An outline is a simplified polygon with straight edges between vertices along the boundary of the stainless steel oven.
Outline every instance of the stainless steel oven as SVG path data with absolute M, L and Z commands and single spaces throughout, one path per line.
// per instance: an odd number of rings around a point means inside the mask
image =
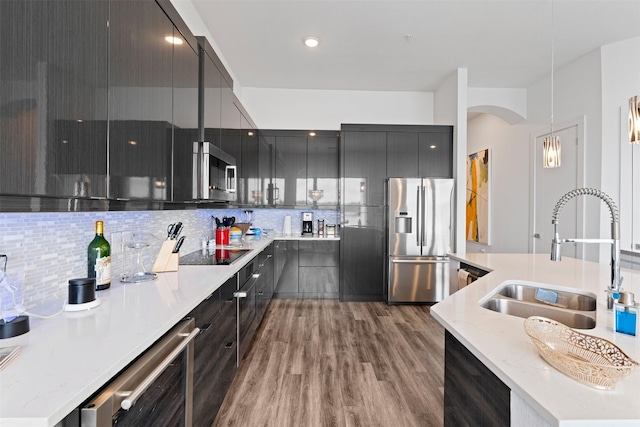
M 149 425 L 184 426 L 190 427 L 192 423 L 194 339 L 199 334 L 199 329 L 195 327 L 194 319 L 185 319 L 173 328 L 147 351 L 116 377 L 96 396 L 83 406 L 80 412 L 81 426 L 99 427 L 116 426 L 120 427 Z
M 197 200 L 236 201 L 237 179 L 237 171 L 236 160 L 231 156 L 209 142 L 193 142 L 193 198 Z

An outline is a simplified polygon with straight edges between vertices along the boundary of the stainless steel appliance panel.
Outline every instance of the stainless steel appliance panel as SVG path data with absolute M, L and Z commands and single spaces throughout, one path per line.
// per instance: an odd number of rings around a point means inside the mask
M 130 366 L 121 373 L 99 394 L 85 405 L 81 410 L 81 425 L 89 427 L 155 425 L 162 424 L 167 425 L 192 426 L 194 341 L 200 331 L 195 325 L 194 319 L 187 319 L 177 325 Z
M 388 301 L 397 303 L 406 302 L 435 302 L 441 300 L 449 295 L 449 260 L 445 257 L 426 258 L 422 257 L 389 257 L 389 278 Z
M 422 256 L 444 256 L 451 252 L 452 218 L 452 208 L 453 180 L 449 179 L 423 179 L 424 219 L 422 233 Z
M 389 254 L 397 256 L 414 255 L 421 255 L 422 241 L 421 242 L 422 222 L 421 213 L 420 209 L 423 191 L 421 179 L 404 179 L 394 178 L 389 180 L 388 193 L 388 201 L 389 237 L 388 242 Z

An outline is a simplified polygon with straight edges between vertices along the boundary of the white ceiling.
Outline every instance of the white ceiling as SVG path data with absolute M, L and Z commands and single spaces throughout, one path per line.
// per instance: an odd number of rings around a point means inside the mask
M 353 90 L 433 91 L 447 75 L 458 68 L 468 68 L 469 87 L 524 88 L 549 75 L 551 63 L 551 18 L 553 5 L 555 60 L 556 69 L 603 45 L 640 35 L 640 0 L 497 0 L 275 0 L 191 0 L 240 85 L 244 87 Z M 312 51 L 301 43 L 304 36 L 317 36 L 321 41 L 321 45 Z M 411 33 L 410 41 L 404 37 Z

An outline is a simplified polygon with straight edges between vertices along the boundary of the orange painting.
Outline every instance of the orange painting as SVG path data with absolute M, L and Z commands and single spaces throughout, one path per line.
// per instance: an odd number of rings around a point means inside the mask
M 489 149 L 486 149 L 469 155 L 467 161 L 467 173 L 466 179 L 467 183 L 466 200 L 466 236 L 467 240 L 485 244 L 489 244 Z

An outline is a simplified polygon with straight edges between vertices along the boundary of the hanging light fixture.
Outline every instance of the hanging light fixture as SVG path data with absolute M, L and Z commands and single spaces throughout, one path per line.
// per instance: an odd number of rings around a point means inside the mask
M 544 168 L 551 168 L 560 167 L 561 163 L 561 147 L 560 138 L 556 135 L 554 135 L 553 127 L 554 111 L 554 5 L 552 0 L 551 5 L 551 78 L 551 114 L 550 118 L 551 124 L 551 129 L 550 136 L 544 138 L 543 143 L 543 164 Z
M 639 110 L 640 106 L 639 104 L 640 100 L 638 96 L 634 96 L 629 99 L 629 121 L 628 125 L 629 133 L 629 144 L 640 144 L 640 112 Z

